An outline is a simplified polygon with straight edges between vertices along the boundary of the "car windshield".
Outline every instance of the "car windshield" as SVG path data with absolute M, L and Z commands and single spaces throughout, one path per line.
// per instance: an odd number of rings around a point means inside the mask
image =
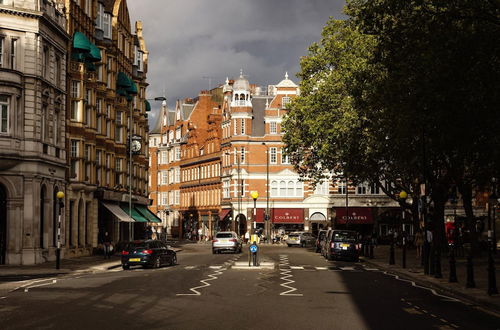
M 131 250 L 133 249 L 137 250 L 138 249 L 146 249 L 148 246 L 148 244 L 144 242 L 131 242 L 129 243 L 128 244 L 127 249 Z
M 290 236 L 288 237 L 296 237 L 300 236 L 300 234 L 293 233 L 288 235 Z
M 333 240 L 336 242 L 341 242 L 343 241 L 352 242 L 356 241 L 357 237 L 357 233 L 355 232 L 348 232 L 340 231 L 338 232 L 334 232 L 333 235 Z
M 216 233 L 216 238 L 232 238 L 232 233 L 218 233 L 217 235 Z

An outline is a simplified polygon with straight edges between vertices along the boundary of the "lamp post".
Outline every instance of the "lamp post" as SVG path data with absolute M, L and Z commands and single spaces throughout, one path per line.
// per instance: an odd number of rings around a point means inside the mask
M 269 149 L 266 144 L 265 142 L 261 143 L 266 147 L 266 211 L 264 219 L 265 221 L 265 225 L 267 228 L 267 237 L 270 241 L 271 237 L 271 225 L 269 209 L 270 186 L 269 183 Z
M 240 235 L 240 226 L 241 216 L 240 218 L 241 212 L 241 201 L 242 197 L 241 190 L 241 180 L 240 161 L 240 157 L 238 154 L 237 149 L 235 153 L 236 154 L 237 164 L 237 175 L 238 185 L 237 183 L 238 191 L 238 214 L 236 218 L 236 227 L 237 225 L 236 231 L 238 235 L 239 237 Z
M 58 213 L 57 232 L 57 236 L 56 257 L 56 269 L 60 269 L 60 264 L 61 242 L 61 222 L 62 210 L 64 207 L 64 203 L 63 201 L 65 196 L 63 191 L 58 191 L 56 195 L 56 197 L 58 201 Z
M 457 198 L 456 189 L 454 189 L 450 199 L 450 203 L 453 205 L 454 211 L 454 229 L 452 242 L 449 246 L 449 269 L 450 267 L 449 276 L 449 282 L 452 283 L 458 282 L 456 273 L 455 244 L 458 242 L 454 239 L 458 237 L 457 232 L 456 212 Z
M 252 191 L 251 194 L 251 196 L 254 202 L 253 213 L 253 222 L 251 225 L 251 229 L 250 234 L 253 235 L 255 230 L 254 229 L 256 222 L 256 201 L 259 195 L 257 191 Z
M 494 208 L 497 203 L 496 188 L 496 179 L 494 178 L 492 179 L 493 191 L 489 197 L 488 204 L 488 291 L 487 291 L 489 295 L 498 294 L 498 290 L 496 285 L 495 264 L 494 266 L 493 254 L 494 246 L 493 248 L 494 241 L 492 229 L 492 217 L 491 212 L 492 208 Z M 495 221 L 495 216 L 493 213 L 493 221 Z

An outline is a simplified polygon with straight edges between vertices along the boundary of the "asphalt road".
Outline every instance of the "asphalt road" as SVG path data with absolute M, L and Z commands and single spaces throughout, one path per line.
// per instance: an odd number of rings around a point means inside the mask
M 0 329 L 237 329 L 500 329 L 500 318 L 469 305 L 428 289 L 414 286 L 409 282 L 360 263 L 346 262 L 329 262 L 309 249 L 280 246 L 262 246 L 263 258 L 276 263 L 275 270 L 240 270 L 230 268 L 235 261 L 247 261 L 247 254 L 211 254 L 210 245 L 189 244 L 183 247 L 183 251 L 178 254 L 179 265 L 155 269 L 136 268 L 125 272 L 120 268 L 96 274 L 72 275 L 55 279 L 41 279 L 30 286 L 16 290 L 0 300 Z

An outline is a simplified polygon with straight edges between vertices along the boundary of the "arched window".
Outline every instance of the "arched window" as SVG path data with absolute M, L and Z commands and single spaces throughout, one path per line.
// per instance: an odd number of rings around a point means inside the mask
M 240 96 L 240 100 L 245 100 L 245 95 L 242 93 Z
M 296 196 L 299 197 L 303 197 L 303 182 L 299 181 L 297 182 L 296 183 Z
M 289 181 L 287 187 L 287 196 L 291 197 L 294 196 L 294 191 L 295 185 L 293 181 Z
M 284 181 L 280 181 L 279 188 L 279 195 L 282 196 L 286 196 L 286 182 Z
M 276 181 L 272 181 L 271 184 L 271 196 L 274 197 L 278 196 L 278 182 Z

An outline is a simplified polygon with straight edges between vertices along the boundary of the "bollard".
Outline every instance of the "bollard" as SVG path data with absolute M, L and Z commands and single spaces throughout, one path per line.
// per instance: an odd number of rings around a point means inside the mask
M 494 262 L 493 257 L 492 255 L 494 250 L 492 245 L 490 241 L 488 255 L 488 295 L 497 294 L 498 294 L 498 292 L 496 284 L 496 279 Z
M 406 268 L 406 246 L 405 242 L 403 242 L 402 253 L 402 268 Z M 403 239 L 404 241 L 404 238 Z
M 374 258 L 374 245 L 372 244 L 370 244 L 370 247 L 369 258 L 372 259 Z
M 249 246 L 249 266 L 257 266 L 259 265 L 258 256 L 258 247 L 255 241 Z

